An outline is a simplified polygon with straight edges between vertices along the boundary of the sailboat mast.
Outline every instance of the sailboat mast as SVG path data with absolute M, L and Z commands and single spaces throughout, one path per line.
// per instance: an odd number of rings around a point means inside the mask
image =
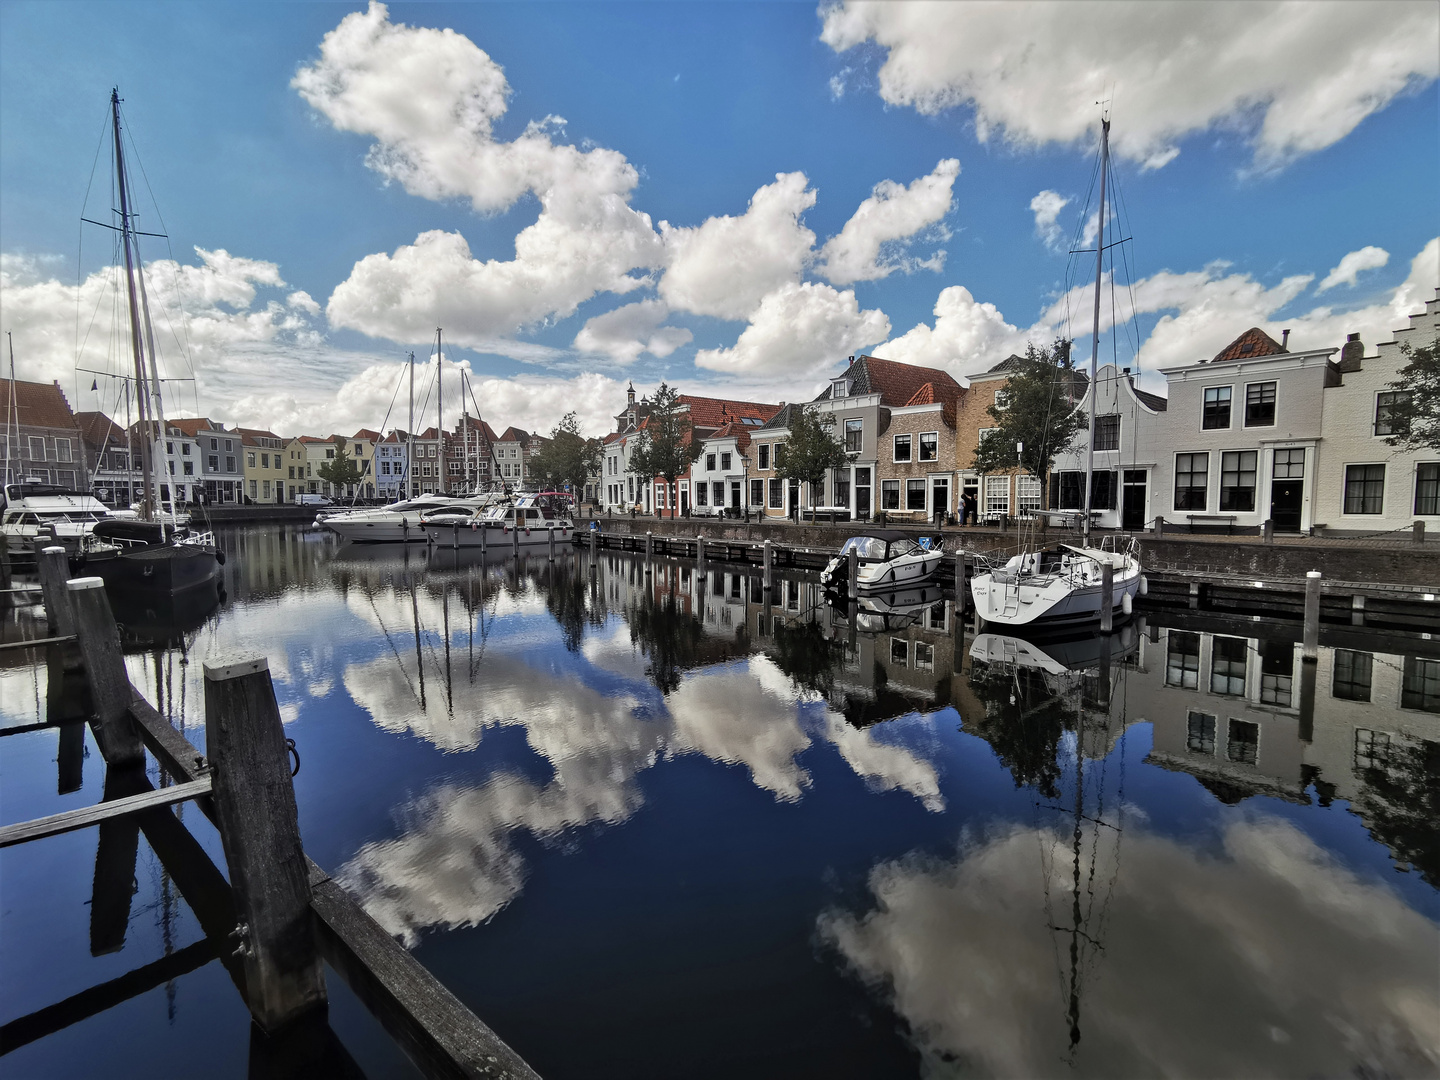
M 9 343 L 10 374 L 5 433 L 6 484 L 23 478 L 14 475 L 14 462 L 19 450 L 18 424 L 16 416 L 15 364 L 13 346 L 13 335 L 7 330 L 7 339 Z M 14 442 L 12 447 L 12 427 Z
M 1094 449 L 1094 432 L 1096 412 L 1098 352 L 1099 346 L 1105 224 L 1106 197 L 1108 180 L 1108 135 L 1111 121 L 1102 117 L 1102 135 L 1099 214 L 1097 224 L 1097 252 L 1089 395 L 1089 432 L 1087 436 L 1086 492 L 1083 534 L 1088 547 L 1091 528 L 1091 509 L 1093 498 Z
M 119 113 L 118 89 L 112 88 L 112 124 L 121 221 L 122 245 L 125 263 L 131 346 L 137 384 L 136 403 L 139 424 L 143 433 L 141 441 L 142 476 L 142 492 L 140 517 L 150 521 L 155 503 L 151 440 L 154 436 L 149 423 L 145 391 L 146 379 L 141 333 L 141 324 L 137 297 L 132 233 L 127 180 L 124 162 Z
M 413 490 L 412 479 L 412 450 L 414 435 L 414 367 L 415 357 L 412 350 L 409 354 L 409 408 L 408 423 L 405 444 L 405 486 L 404 497 L 409 498 Z
M 437 394 L 437 423 L 436 488 L 437 492 L 443 492 L 445 488 L 443 475 L 444 463 L 443 394 L 443 354 L 440 328 L 437 328 L 436 348 L 437 364 L 436 390 Z

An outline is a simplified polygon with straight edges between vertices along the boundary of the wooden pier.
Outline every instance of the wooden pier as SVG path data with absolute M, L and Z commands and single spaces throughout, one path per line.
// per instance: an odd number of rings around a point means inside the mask
M 0 1026 L 0 1056 L 130 999 L 217 958 L 223 964 L 253 1016 L 250 1076 L 364 1076 L 328 1026 L 325 963 L 346 982 L 424 1075 L 449 1078 L 535 1078 L 535 1072 L 359 906 L 353 898 L 302 850 L 292 776 L 293 742 L 286 739 L 265 658 L 247 655 L 205 665 L 206 756 L 182 736 L 131 685 L 120 652 L 117 628 L 100 578 L 56 581 L 64 561 L 49 550 L 39 560 L 52 636 L 21 644 L 45 652 L 51 681 L 47 722 L 6 729 L 0 735 L 57 726 L 61 732 L 60 791 L 77 790 L 84 747 L 81 724 L 88 722 L 105 763 L 104 799 L 94 806 L 0 827 L 0 849 L 96 825 L 100 830 L 91 918 L 91 948 L 97 955 L 123 946 L 139 835 L 142 831 L 205 933 L 205 939 L 153 963 Z M 219 831 L 229 882 L 172 808 L 191 800 Z M 146 774 L 147 759 L 159 763 L 163 785 L 156 789 Z

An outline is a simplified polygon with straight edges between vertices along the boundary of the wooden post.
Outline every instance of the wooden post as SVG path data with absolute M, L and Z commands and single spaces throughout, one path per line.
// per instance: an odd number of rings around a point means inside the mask
M 482 521 L 478 526 L 480 534 L 480 546 L 482 557 L 488 552 L 488 528 L 485 522 Z
M 1265 544 L 1273 544 L 1274 524 L 1272 519 L 1267 518 L 1262 524 L 1262 542 Z
M 459 523 L 457 522 L 452 523 L 452 551 L 458 553 L 458 546 Z
M 1425 541 L 1425 522 L 1422 520 L 1417 520 L 1413 522 L 1412 533 L 1412 538 L 1414 543 L 1422 545 Z
M 654 537 L 652 532 L 647 530 L 645 537 L 645 547 L 644 552 L 647 560 L 654 554 Z
M 554 526 L 547 526 L 548 534 L 548 561 L 553 562 L 555 559 L 555 533 Z
M 1157 516 L 1155 520 L 1155 536 L 1160 537 L 1164 536 L 1165 526 L 1165 519 L 1161 516 Z
M 847 579 L 849 594 L 853 596 L 858 592 L 858 577 L 859 563 L 858 550 L 852 547 L 848 554 L 848 564 Z
M 957 550 L 955 554 L 955 609 L 957 620 L 963 617 L 966 613 L 968 601 L 968 566 L 965 552 Z
M 1366 599 L 1363 594 L 1355 594 L 1352 598 L 1352 625 L 1357 626 L 1365 626 L 1365 613 Z
M 520 530 L 518 517 L 512 529 L 512 554 L 518 557 L 520 548 Z
M 1113 628 L 1114 586 L 1114 567 L 1107 561 L 1101 567 L 1102 576 L 1100 600 L 1100 629 L 1102 633 L 1109 634 Z
M 592 561 L 592 565 L 597 553 L 599 531 L 593 528 L 589 530 L 589 544 L 590 554 Z
M 214 769 L 213 799 L 238 915 L 250 1010 L 261 1027 L 271 1032 L 327 1001 L 326 990 L 310 915 L 311 892 L 306 858 L 302 849 L 285 735 L 265 658 L 257 656 L 230 663 L 204 664 L 207 750 Z
M 703 571 L 706 559 L 705 554 L 705 539 L 704 535 L 697 535 L 696 540 L 696 557 L 697 571 Z
M 1314 734 L 1314 718 L 1316 694 L 1316 684 L 1318 663 L 1302 659 L 1301 670 L 1301 680 L 1299 700 L 1299 714 L 1298 735 L 1301 740 L 1308 743 L 1313 742 Z
M 772 541 L 767 538 L 762 544 L 763 588 L 767 591 L 773 590 L 773 550 Z
M 59 546 L 48 546 L 37 552 L 37 565 L 48 622 L 52 634 L 59 636 L 75 634 L 74 614 L 65 583 L 69 577 L 68 558 L 64 548 Z
M 128 712 L 133 693 L 120 648 L 117 629 L 101 577 L 71 579 L 67 584 L 81 652 L 95 710 L 92 722 L 96 740 L 107 765 L 118 766 L 138 764 L 144 761 L 144 751 L 139 732 Z
M 1318 660 L 1318 647 L 1321 589 L 1322 575 L 1320 571 L 1312 570 L 1306 574 L 1306 589 L 1304 605 L 1303 642 L 1303 659 L 1309 661 Z
M 1199 610 L 1201 588 L 1200 583 L 1192 581 L 1188 585 L 1188 608 L 1191 610 Z

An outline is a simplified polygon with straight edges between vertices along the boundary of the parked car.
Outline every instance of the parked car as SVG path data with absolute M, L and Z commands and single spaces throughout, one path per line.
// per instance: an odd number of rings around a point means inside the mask
M 322 494 L 301 493 L 295 495 L 295 504 L 303 506 L 329 506 L 333 505 L 332 499 Z

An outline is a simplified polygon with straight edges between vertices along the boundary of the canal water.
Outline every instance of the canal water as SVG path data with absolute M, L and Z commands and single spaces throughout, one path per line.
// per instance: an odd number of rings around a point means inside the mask
M 343 547 L 323 533 L 275 526 L 225 532 L 225 596 L 218 605 L 120 613 L 131 680 L 203 749 L 203 660 L 263 652 L 302 765 L 295 781 L 304 845 L 382 924 L 545 1077 L 868 1077 L 1431 1076 L 1440 1066 L 1440 647 L 1422 639 L 1329 632 L 1317 665 L 1302 664 L 1294 626 L 1144 617 L 1111 638 L 1036 645 L 974 631 L 940 589 L 916 590 L 853 610 L 830 608 L 813 577 L 779 577 L 767 594 L 755 569 L 609 554 L 481 558 L 420 548 Z M 119 891 L 95 828 L 0 851 L 0 1008 L 6 1077 L 247 1076 L 251 1051 L 248 1015 L 223 969 L 214 961 L 47 1035 L 31 1015 L 195 944 L 203 934 L 142 837 Z M 0 744 L 0 820 L 12 822 L 100 801 L 104 769 L 88 733 L 80 777 L 62 759 L 55 730 L 9 735 Z M 331 971 L 331 1025 L 366 1077 L 414 1075 L 394 1045 Z M 12 651 L 0 669 L 0 717 L 7 728 L 45 719 L 46 667 Z M 223 867 L 214 829 L 190 806 L 183 819 Z M 22 608 L 5 634 L 40 634 Z

